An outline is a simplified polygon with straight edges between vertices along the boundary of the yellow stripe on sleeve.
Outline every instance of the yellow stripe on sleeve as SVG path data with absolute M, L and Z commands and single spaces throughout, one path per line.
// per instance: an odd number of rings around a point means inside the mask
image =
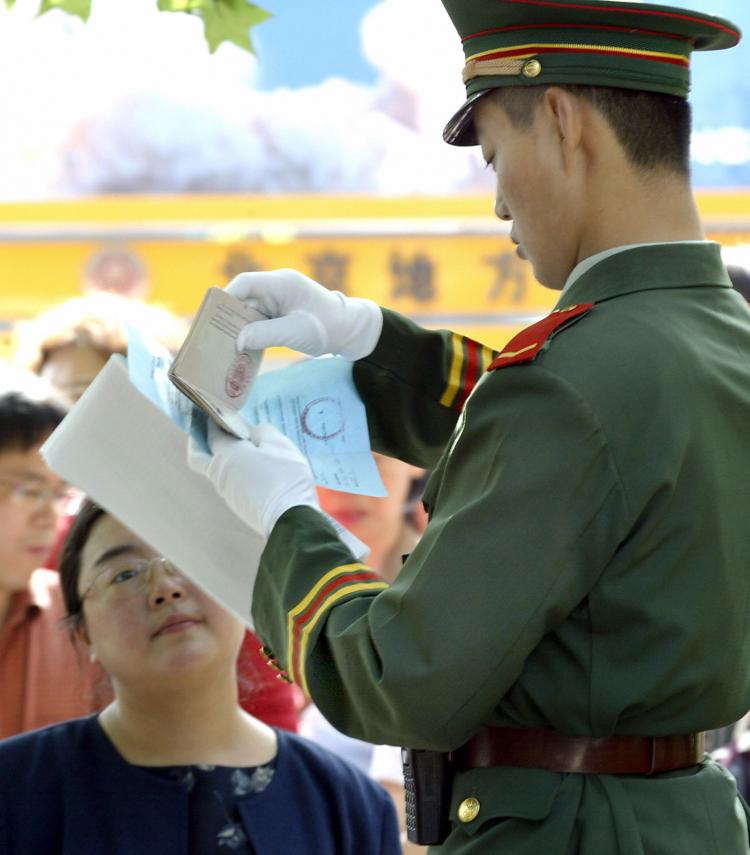
M 463 337 L 455 333 L 452 333 L 452 357 L 448 383 L 439 402 L 442 406 L 450 407 L 455 403 L 459 390 L 464 359 L 463 348 Z
M 370 580 L 348 585 L 333 592 L 320 607 L 308 623 L 303 628 L 300 641 L 300 668 L 299 683 L 305 694 L 309 697 L 309 693 L 305 670 L 305 661 L 309 637 L 313 629 L 321 618 L 337 601 L 351 594 L 367 590 L 382 590 L 390 587 L 386 581 Z
M 308 593 L 288 614 L 287 622 L 288 626 L 287 658 L 288 660 L 287 671 L 291 680 L 295 681 L 294 666 L 294 623 L 296 616 L 302 613 L 312 602 L 321 590 L 334 578 L 341 575 L 362 570 L 371 570 L 365 565 L 358 562 L 337 567 L 328 572 L 315 583 Z
M 491 348 L 485 345 L 481 345 L 480 352 L 480 368 L 479 375 L 483 374 L 494 359 L 496 354 L 496 352 Z

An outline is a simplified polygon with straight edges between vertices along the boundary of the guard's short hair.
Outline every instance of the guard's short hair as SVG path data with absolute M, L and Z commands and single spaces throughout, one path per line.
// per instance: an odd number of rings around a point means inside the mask
M 32 374 L 12 367 L 3 365 L 0 369 L 0 453 L 11 451 L 27 451 L 41 444 L 60 423 L 67 413 L 67 405 L 56 394 L 49 384 Z
M 690 176 L 690 139 L 692 122 L 690 103 L 685 99 L 667 94 L 608 87 L 577 85 L 560 86 L 593 105 L 609 124 L 631 163 L 644 171 L 669 171 L 685 177 Z M 532 125 L 535 113 L 547 89 L 541 86 L 517 87 L 513 86 L 493 89 L 493 96 L 515 126 L 521 130 L 528 130 Z

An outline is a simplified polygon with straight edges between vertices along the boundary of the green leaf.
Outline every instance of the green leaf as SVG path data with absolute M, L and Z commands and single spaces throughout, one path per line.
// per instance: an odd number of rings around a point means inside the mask
M 91 11 L 91 4 L 92 0 L 42 0 L 38 13 L 39 16 L 52 10 L 57 9 L 80 17 L 83 21 L 87 21 Z
M 271 13 L 246 0 L 215 0 L 204 5 L 199 14 L 203 17 L 205 37 L 212 54 L 222 42 L 229 41 L 250 52 L 254 53 L 250 38 L 250 29 L 271 17 Z
M 157 5 L 159 11 L 170 12 L 184 12 L 189 13 L 197 11 L 206 6 L 211 5 L 211 0 L 158 0 Z

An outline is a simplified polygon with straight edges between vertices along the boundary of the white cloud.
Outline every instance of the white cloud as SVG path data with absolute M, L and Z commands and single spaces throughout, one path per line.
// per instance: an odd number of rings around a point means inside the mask
M 464 61 L 463 52 L 455 30 L 442 5 L 434 0 L 383 0 L 364 17 L 361 26 L 363 53 L 380 72 L 385 81 L 389 81 L 416 95 L 416 124 L 423 132 L 439 134 L 450 116 L 466 98 L 461 76 Z
M 693 133 L 691 141 L 691 158 L 694 162 L 704 166 L 720 165 L 725 166 L 737 166 L 750 163 L 750 131 L 739 127 L 725 127 L 698 131 Z
M 228 44 L 211 56 L 206 49 L 200 21 L 185 15 L 157 13 L 154 0 L 99 0 L 88 24 L 54 11 L 36 20 L 32 14 L 39 0 L 21 0 L 14 10 L 0 12 L 0 74 L 16 83 L 0 90 L 0 108 L 6 124 L 0 139 L 0 198 L 23 198 L 103 192 L 177 192 L 182 191 L 447 193 L 486 182 L 475 152 L 446 147 L 440 136 L 444 124 L 463 99 L 461 46 L 443 8 L 433 0 L 384 0 L 370 11 L 362 23 L 363 50 L 382 75 L 377 86 L 368 87 L 333 79 L 311 88 L 255 91 L 256 59 Z

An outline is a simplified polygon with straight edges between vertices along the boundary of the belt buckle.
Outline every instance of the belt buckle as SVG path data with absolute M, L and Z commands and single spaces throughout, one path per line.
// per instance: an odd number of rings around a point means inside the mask
M 650 757 L 650 766 L 647 775 L 651 777 L 654 773 L 656 768 L 656 737 L 650 735 L 649 739 Z

